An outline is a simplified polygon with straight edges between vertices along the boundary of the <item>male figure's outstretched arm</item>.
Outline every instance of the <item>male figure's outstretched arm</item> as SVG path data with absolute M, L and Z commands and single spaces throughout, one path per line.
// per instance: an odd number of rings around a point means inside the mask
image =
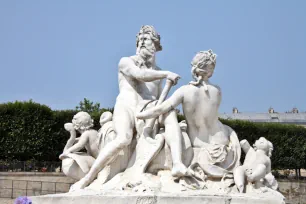
M 152 69 L 141 69 L 135 65 L 133 60 L 131 58 L 127 57 L 122 57 L 119 63 L 119 68 L 120 72 L 124 74 L 126 76 L 134 78 L 140 81 L 147 82 L 149 82 L 162 79 L 167 78 L 173 81 L 174 85 L 178 82 L 177 81 L 180 77 L 176 74 L 169 71 L 156 70 Z

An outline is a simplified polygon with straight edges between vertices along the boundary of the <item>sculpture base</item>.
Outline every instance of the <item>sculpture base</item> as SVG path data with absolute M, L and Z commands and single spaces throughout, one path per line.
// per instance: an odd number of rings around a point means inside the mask
M 85 204 L 153 204 L 167 204 L 171 203 L 176 204 L 187 204 L 185 203 L 194 204 L 262 204 L 285 204 L 284 198 L 278 196 L 274 196 L 262 194 L 205 194 L 201 192 L 196 191 L 192 192 L 182 192 L 178 194 L 160 193 L 142 193 L 122 191 L 110 191 L 101 193 L 99 192 L 87 190 L 83 190 L 77 192 L 61 194 L 57 194 L 31 197 L 33 204 Z

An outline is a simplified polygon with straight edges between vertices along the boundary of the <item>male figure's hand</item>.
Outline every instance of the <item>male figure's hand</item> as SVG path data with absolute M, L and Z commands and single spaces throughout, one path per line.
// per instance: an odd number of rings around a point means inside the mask
M 176 85 L 178 81 L 180 78 L 181 77 L 177 74 L 172 72 L 169 72 L 167 76 L 167 79 L 171 80 L 173 83 L 173 85 Z

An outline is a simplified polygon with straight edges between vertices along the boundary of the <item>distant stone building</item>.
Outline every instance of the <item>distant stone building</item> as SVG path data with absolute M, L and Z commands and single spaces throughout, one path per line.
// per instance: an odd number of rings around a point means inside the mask
M 224 119 L 243 120 L 254 122 L 272 122 L 286 124 L 290 124 L 301 125 L 305 127 L 306 127 L 306 112 L 299 112 L 297 108 L 293 108 L 292 111 L 284 112 L 286 113 L 281 113 L 275 112 L 273 108 L 271 106 L 268 111 L 269 112 L 263 113 L 243 113 L 239 112 L 237 108 L 235 107 L 232 112 L 231 114 L 220 114 L 219 117 Z

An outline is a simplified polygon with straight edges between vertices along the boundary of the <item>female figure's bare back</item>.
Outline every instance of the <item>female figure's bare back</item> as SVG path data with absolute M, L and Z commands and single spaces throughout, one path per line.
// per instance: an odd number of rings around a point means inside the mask
M 187 124 L 187 132 L 189 136 L 194 147 L 203 147 L 204 143 L 217 144 L 222 144 L 227 145 L 229 140 L 227 132 L 222 123 L 219 122 L 218 117 L 218 110 L 221 100 L 221 93 L 220 88 L 211 84 L 207 84 L 208 91 L 205 91 L 204 86 L 200 85 L 200 86 L 187 85 L 181 88 L 183 93 L 183 99 L 182 101 L 184 114 L 186 118 Z

